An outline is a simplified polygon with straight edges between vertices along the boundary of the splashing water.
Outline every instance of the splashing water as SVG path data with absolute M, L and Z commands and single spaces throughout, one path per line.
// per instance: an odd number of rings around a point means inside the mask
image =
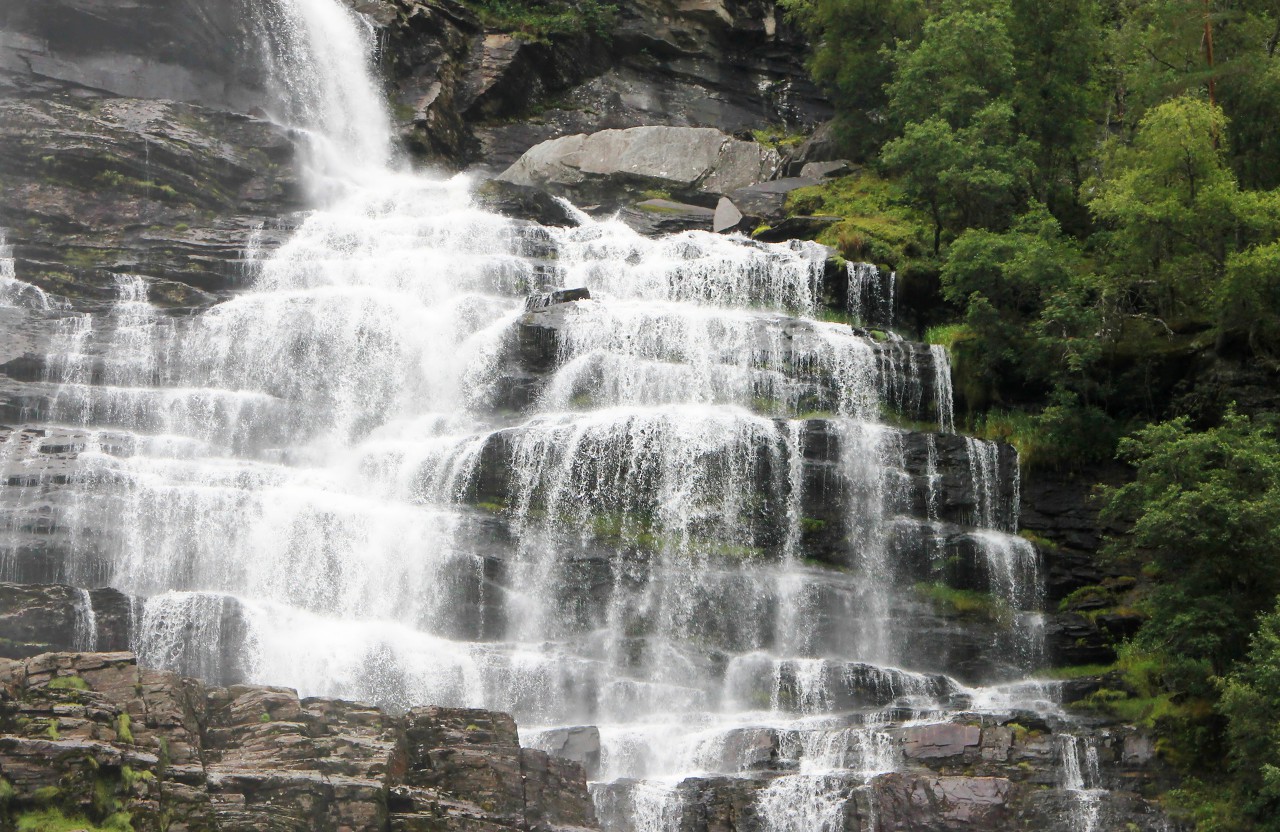
M 255 5 L 254 28 L 270 56 L 280 119 L 307 137 L 309 182 L 318 206 L 279 250 L 252 263 L 252 286 L 197 316 L 171 317 L 150 306 L 143 277 L 118 275 L 115 303 L 103 314 L 65 313 L 50 321 L 44 396 L 25 404 L 23 420 L 49 427 L 44 437 L 0 433 L 0 465 L 20 482 L 13 517 L 55 513 L 65 579 L 143 596 L 132 637 L 143 662 L 216 680 L 252 680 L 399 707 L 430 703 L 513 711 L 527 737 L 559 726 L 598 725 L 602 744 L 596 805 L 611 830 L 676 830 L 690 797 L 681 784 L 692 776 L 759 777 L 754 803 L 768 830 L 842 830 L 852 798 L 902 761 L 882 723 L 897 709 L 948 719 L 950 698 L 975 692 L 949 678 L 947 660 L 922 652 L 913 586 L 937 561 L 946 483 L 967 478 L 975 499 L 962 536 L 977 543 L 991 590 L 1019 612 L 1037 607 L 1040 578 L 1007 498 L 1010 467 L 995 444 L 966 440 L 961 472 L 945 470 L 940 441 L 883 425 L 890 413 L 955 430 L 947 354 L 820 320 L 825 250 L 813 243 L 765 244 L 695 231 L 651 240 L 612 220 L 546 229 L 475 208 L 468 178 L 437 179 L 397 168 L 379 85 L 371 74 L 373 30 L 339 0 L 276 0 Z M 855 270 L 857 314 L 892 322 L 893 279 Z M 21 577 L 23 542 L 16 522 L 0 528 L 0 580 Z M 525 312 L 524 297 L 547 287 L 587 287 L 592 299 Z M 14 296 L 12 263 L 0 247 L 0 303 Z M 1028 697 L 1006 691 L 1009 708 Z

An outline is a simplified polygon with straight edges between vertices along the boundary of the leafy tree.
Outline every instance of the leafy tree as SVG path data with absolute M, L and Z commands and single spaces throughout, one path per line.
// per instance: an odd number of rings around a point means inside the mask
M 944 298 L 966 309 L 966 326 L 973 337 L 966 365 L 985 377 L 989 385 L 1017 388 L 1024 397 L 1042 395 L 1049 388 L 1058 389 L 1055 418 L 1065 424 L 1071 403 L 1088 406 L 1094 393 L 1089 373 L 1101 350 L 1093 278 L 1078 242 L 1062 234 L 1060 225 L 1043 206 L 1037 205 L 1004 233 L 973 229 L 966 231 L 951 246 L 941 274 Z
M 1102 176 L 1089 185 L 1095 195 L 1088 206 L 1108 230 L 1104 239 L 1120 303 L 1136 310 L 1152 309 L 1162 315 L 1199 313 L 1225 271 L 1227 258 L 1237 228 L 1239 188 L 1224 155 L 1226 121 L 1221 109 L 1185 95 L 1157 106 L 1144 118 L 1132 145 L 1116 146 L 1105 163 Z
M 891 115 L 900 126 L 940 118 L 954 129 L 963 129 L 1002 98 L 1013 93 L 1015 77 L 1014 49 L 1007 25 L 1011 14 L 1007 0 L 943 0 L 938 12 L 927 19 L 919 43 L 901 42 L 894 55 L 895 71 L 888 89 Z
M 1099 79 L 1103 60 L 1105 36 L 1097 0 L 1011 0 L 1008 29 L 1013 48 L 1014 74 L 1013 103 L 1019 128 L 1037 147 L 1035 158 L 1038 174 L 1035 193 L 1057 216 L 1076 212 L 1076 192 L 1081 182 L 1082 159 L 1088 156 L 1097 128 L 1096 120 L 1104 97 Z
M 1244 812 L 1256 822 L 1254 828 L 1263 832 L 1280 832 L 1280 606 L 1261 619 L 1259 629 L 1253 636 L 1248 660 L 1225 682 L 1218 710 L 1227 718 L 1231 766 L 1237 788 L 1241 793 Z
M 957 233 L 967 227 L 1002 228 L 1026 198 L 1030 168 L 1030 147 L 1013 131 L 1012 112 L 1007 103 L 996 102 L 978 112 L 967 127 L 956 129 L 939 116 L 907 125 L 903 135 L 885 146 L 880 160 L 886 169 L 899 175 L 907 198 L 931 217 L 934 228 L 933 252 L 940 253 L 944 231 Z
M 1133 523 L 1129 535 L 1111 541 L 1109 552 L 1142 560 L 1161 580 L 1148 599 L 1150 617 L 1137 636 L 1138 645 L 1167 658 L 1165 685 L 1172 690 L 1208 696 L 1210 677 L 1223 675 L 1245 654 L 1257 614 L 1271 607 L 1280 591 L 1280 442 L 1270 427 L 1229 410 L 1219 427 L 1195 433 L 1185 417 L 1147 427 L 1120 443 L 1120 455 L 1136 467 L 1134 482 L 1109 492 L 1104 518 Z
M 924 8 L 920 0 L 781 0 L 784 9 L 814 43 L 808 62 L 813 79 L 830 95 L 835 108 L 837 134 L 859 158 L 873 156 L 887 137 L 887 95 L 885 88 L 892 76 L 891 47 L 899 40 L 915 38 L 924 19 Z

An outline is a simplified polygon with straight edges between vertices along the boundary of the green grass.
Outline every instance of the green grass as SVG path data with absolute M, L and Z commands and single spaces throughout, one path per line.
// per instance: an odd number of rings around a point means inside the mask
M 17 832 L 133 832 L 132 818 L 128 813 L 120 812 L 111 815 L 100 825 L 92 824 L 81 816 L 67 815 L 60 811 L 51 809 L 22 813 L 17 819 Z
M 1044 669 L 1036 672 L 1034 675 L 1039 678 L 1065 681 L 1095 676 L 1101 676 L 1116 670 L 1116 664 L 1088 664 Z
M 788 196 L 787 207 L 790 215 L 824 215 L 841 217 L 842 221 L 824 230 L 818 237 L 818 242 L 834 247 L 846 258 L 897 267 L 912 259 L 919 259 L 930 247 L 929 224 L 920 214 L 904 205 L 898 186 L 871 173 L 862 172 L 815 186 L 796 190 Z
M 941 345 L 947 348 L 948 352 L 954 353 L 956 346 L 964 341 L 972 339 L 972 332 L 966 324 L 959 323 L 930 326 L 926 331 L 924 337 L 925 342 L 932 345 Z
M 49 682 L 46 687 L 50 690 L 66 690 L 85 691 L 89 690 L 89 686 L 85 680 L 77 675 L 58 677 Z
M 539 4 L 517 0 L 463 0 L 464 4 L 475 14 L 486 28 L 510 33 L 524 40 L 545 42 L 556 36 L 592 34 L 608 38 L 618 9 L 614 5 L 593 0 L 552 0 Z
M 914 588 L 918 596 L 932 604 L 938 612 L 972 620 L 982 620 L 1008 623 L 1012 621 L 1013 611 L 1002 601 L 989 594 L 970 590 L 957 589 L 941 583 L 918 583 Z

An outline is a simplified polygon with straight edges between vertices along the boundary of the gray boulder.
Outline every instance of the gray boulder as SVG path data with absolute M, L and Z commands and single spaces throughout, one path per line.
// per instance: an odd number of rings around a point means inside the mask
M 779 154 L 754 142 L 738 140 L 715 129 L 651 126 L 561 137 L 541 143 L 530 149 L 498 178 L 515 184 L 542 187 L 587 201 L 608 201 L 647 189 L 662 189 L 690 202 L 713 206 L 720 195 L 773 178 L 782 163 Z
M 619 218 L 626 224 L 642 234 L 655 236 L 690 230 L 711 230 L 717 212 L 709 208 L 661 199 L 650 199 L 629 206 L 620 211 Z
M 817 185 L 818 180 L 799 177 L 790 177 L 757 183 L 732 191 L 729 196 L 733 203 L 744 215 L 757 217 L 770 222 L 782 219 L 786 214 L 786 201 L 790 193 L 801 188 Z

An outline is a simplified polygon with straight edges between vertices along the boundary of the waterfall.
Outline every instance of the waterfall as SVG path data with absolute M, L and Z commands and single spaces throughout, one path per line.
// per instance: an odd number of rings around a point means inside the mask
M 251 263 L 249 286 L 198 315 L 167 315 L 149 304 L 146 279 L 119 274 L 109 309 L 48 313 L 42 395 L 24 403 L 23 419 L 46 432 L 31 440 L 0 435 L 0 453 L 56 522 L 61 569 L 76 582 L 101 581 L 142 599 L 133 619 L 134 648 L 144 663 L 224 682 L 254 681 L 403 708 L 426 703 L 512 711 L 526 737 L 573 725 L 599 728 L 601 766 L 592 793 L 609 830 L 676 830 L 691 798 L 687 779 L 723 776 L 751 781 L 753 807 L 768 830 L 842 830 L 873 779 L 904 765 L 888 723 L 909 713 L 926 722 L 958 719 L 961 700 L 1010 711 L 1044 696 L 1039 686 L 984 688 L 1008 675 L 956 681 L 962 668 L 930 646 L 943 624 L 920 625 L 917 583 L 935 580 L 939 562 L 972 560 L 983 587 L 1015 613 L 982 661 L 1004 667 L 1009 638 L 1033 644 L 1041 580 L 1033 548 L 1017 536 L 1016 471 L 1006 447 L 956 436 L 946 352 L 821 319 L 826 250 L 813 243 L 768 244 L 696 231 L 649 240 L 613 219 L 550 229 L 476 208 L 466 176 L 444 179 L 397 168 L 366 22 L 339 0 L 275 0 L 255 5 L 252 23 L 268 54 L 279 103 L 273 115 L 308 138 L 308 176 L 317 206 L 278 250 Z M 850 267 L 850 311 L 868 326 L 892 322 L 894 280 L 865 265 Z M 22 545 L 16 522 L 0 526 L 0 580 L 17 577 Z M 548 288 L 587 288 L 591 298 L 525 307 L 525 297 Z M 0 292 L 16 280 L 0 248 Z M 927 436 L 890 425 L 936 421 Z
M 91 652 L 97 650 L 98 636 L 97 619 L 91 595 L 84 589 L 77 589 L 74 611 L 75 618 L 73 647 L 76 651 L 85 652 Z
M 1060 778 L 1062 787 L 1072 795 L 1074 804 L 1069 816 L 1070 832 L 1097 832 L 1102 811 L 1102 801 L 1107 791 L 1100 788 L 1099 760 L 1096 747 L 1082 742 L 1077 736 L 1063 735 L 1059 740 L 1059 753 L 1061 761 Z

